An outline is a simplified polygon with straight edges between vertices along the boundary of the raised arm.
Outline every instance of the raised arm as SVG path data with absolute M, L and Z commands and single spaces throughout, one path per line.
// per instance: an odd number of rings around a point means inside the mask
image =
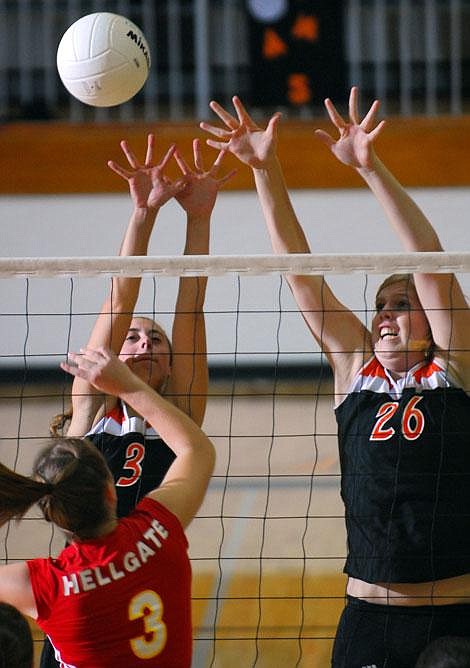
M 376 121 L 380 103 L 376 99 L 361 121 L 358 108 L 358 87 L 352 87 L 349 100 L 349 120 L 344 120 L 330 99 L 325 99 L 325 106 L 332 122 L 339 133 L 339 138 L 335 139 L 322 130 L 316 130 L 316 135 L 324 142 L 339 161 L 356 169 L 372 191 L 383 208 L 393 229 L 397 234 L 405 250 L 410 251 L 441 251 L 442 247 L 436 233 L 428 219 L 409 195 L 376 155 L 374 143 L 385 127 L 385 121 Z
M 250 116 L 238 97 L 234 97 L 233 102 L 237 117 L 233 116 L 216 102 L 211 102 L 210 106 L 224 124 L 224 129 L 204 122 L 200 123 L 201 128 L 218 138 L 206 140 L 210 146 L 232 152 L 239 160 L 252 168 L 256 186 L 273 249 L 277 253 L 309 253 L 310 249 L 305 235 L 292 206 L 277 153 L 277 128 L 280 118 L 279 112 L 273 115 L 264 130 L 258 126 Z M 370 341 L 368 333 L 358 318 L 337 299 L 321 276 L 289 276 L 288 280 L 295 299 L 310 330 L 328 357 L 340 389 L 362 363 L 364 356 L 370 353 Z
M 148 134 L 145 162 L 141 164 L 125 140 L 120 144 L 129 164 L 127 169 L 112 161 L 108 163 L 110 168 L 128 182 L 130 194 L 134 206 L 119 252 L 119 256 L 146 255 L 150 238 L 158 212 L 163 205 L 184 187 L 184 181 L 173 182 L 163 173 L 175 150 L 174 146 L 170 147 L 161 161 L 154 166 L 154 134 Z M 131 321 L 142 279 L 127 277 L 112 277 L 111 289 L 92 330 L 88 343 L 89 347 L 107 346 L 116 353 L 120 351 Z M 93 387 L 82 378 L 78 377 L 74 381 L 72 391 L 73 414 L 68 432 L 69 436 L 83 436 L 91 428 L 101 404 L 102 400 Z
M 207 277 L 180 278 L 172 332 L 172 371 L 166 394 L 171 397 L 177 406 L 187 414 L 200 426 L 203 421 L 206 407 L 208 387 L 208 371 L 204 309 L 204 305 L 207 283 Z M 187 221 L 184 254 L 209 254 L 210 220 L 219 190 L 234 173 L 234 170 L 220 178 L 217 177 L 224 153 L 219 153 L 209 170 L 205 170 L 200 149 L 200 142 L 196 139 L 193 144 L 194 169 L 190 167 L 179 152 L 175 150 L 175 158 L 181 170 L 186 187 L 176 195 L 176 199 L 186 213 Z
M 337 111 L 331 100 L 327 99 L 325 105 L 332 123 L 339 132 L 339 138 L 335 139 L 321 129 L 316 131 L 317 136 L 325 143 L 340 162 L 355 169 L 362 177 L 383 208 L 389 222 L 406 251 L 438 252 L 443 249 L 437 234 L 427 217 L 376 155 L 374 144 L 385 125 L 385 121 L 377 122 L 379 102 L 375 100 L 361 121 L 358 110 L 358 88 L 352 87 L 349 100 L 349 119 L 345 120 Z M 414 274 L 415 282 L 419 298 L 428 318 L 438 354 L 451 362 L 456 368 L 458 374 L 470 381 L 470 362 L 468 350 L 470 337 L 470 315 L 466 300 L 459 283 L 453 274 Z
M 190 523 L 203 501 L 215 462 L 215 451 L 211 442 L 194 421 L 174 405 L 154 391 L 149 385 L 139 378 L 110 350 L 102 347 L 95 349 L 86 348 L 80 355 L 70 353 L 68 362 L 61 365 L 64 370 L 94 386 L 96 390 L 109 395 L 118 396 L 151 424 L 173 451 L 176 457 L 159 488 L 150 493 L 151 497 L 163 504 L 177 516 L 184 528 Z

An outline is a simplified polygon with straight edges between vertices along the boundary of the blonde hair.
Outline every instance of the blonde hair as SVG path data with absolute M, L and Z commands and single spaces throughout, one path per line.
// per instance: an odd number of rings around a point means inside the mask
M 407 287 L 411 287 L 416 294 L 416 288 L 414 278 L 412 274 L 406 273 L 397 273 L 389 276 L 381 283 L 376 292 L 376 299 L 383 289 L 393 284 L 403 282 L 407 284 Z

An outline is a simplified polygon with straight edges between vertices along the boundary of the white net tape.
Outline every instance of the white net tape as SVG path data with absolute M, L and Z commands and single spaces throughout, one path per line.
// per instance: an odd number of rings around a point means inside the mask
M 147 274 L 170 276 L 224 275 L 229 273 L 250 274 L 280 273 L 285 274 L 343 274 L 360 272 L 373 274 L 415 272 L 427 273 L 470 272 L 470 252 L 418 252 L 412 253 L 321 254 L 236 255 L 212 256 L 208 255 L 174 256 L 88 257 L 0 258 L 0 277 L 31 277 L 109 275 L 136 276 Z

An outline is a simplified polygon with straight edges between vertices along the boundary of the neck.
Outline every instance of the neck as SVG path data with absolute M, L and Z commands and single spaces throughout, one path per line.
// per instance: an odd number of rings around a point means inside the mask
M 399 378 L 403 378 L 407 373 L 408 370 L 404 371 L 395 371 L 387 367 L 385 367 L 388 373 L 394 380 L 398 380 Z
M 114 516 L 108 520 L 93 531 L 83 535 L 72 534 L 71 539 L 74 542 L 84 542 L 101 538 L 113 532 L 118 524 L 118 519 Z
M 426 357 L 423 352 L 409 352 L 395 353 L 375 352 L 375 355 L 378 360 L 387 370 L 392 376 L 397 378 L 405 376 L 407 372 L 417 364 L 425 361 Z

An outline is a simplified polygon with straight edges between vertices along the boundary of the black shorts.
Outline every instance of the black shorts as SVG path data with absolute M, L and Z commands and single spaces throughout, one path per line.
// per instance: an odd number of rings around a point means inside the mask
M 55 658 L 55 651 L 47 636 L 46 636 L 44 640 L 40 661 L 40 668 L 60 668 L 60 664 Z
M 470 636 L 470 604 L 461 604 L 438 606 L 401 606 L 373 604 L 348 596 L 347 604 L 340 618 L 333 649 L 332 668 L 411 668 L 415 665 L 420 653 L 429 642 L 441 636 Z

